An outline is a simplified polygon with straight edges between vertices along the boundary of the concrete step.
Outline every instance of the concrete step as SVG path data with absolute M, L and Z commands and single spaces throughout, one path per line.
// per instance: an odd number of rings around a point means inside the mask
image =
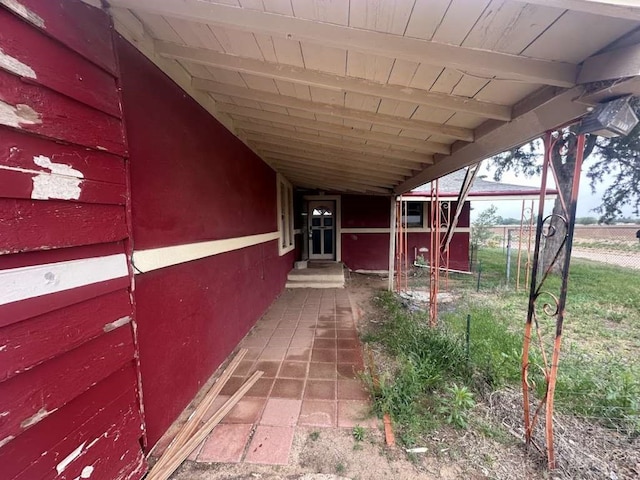
M 293 270 L 287 276 L 289 281 L 297 281 L 320 282 L 329 282 L 344 281 L 344 273 L 324 273 L 320 272 L 311 274 L 309 270 L 305 271 L 310 273 L 300 274 L 299 271 Z

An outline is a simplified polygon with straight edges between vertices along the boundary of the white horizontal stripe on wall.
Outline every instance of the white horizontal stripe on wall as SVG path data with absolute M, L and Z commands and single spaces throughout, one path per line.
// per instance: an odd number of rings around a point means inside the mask
M 0 305 L 6 304 L 40 296 L 59 292 L 109 280 L 128 276 L 127 259 L 124 253 L 107 256 L 73 260 L 53 263 L 8 269 L 0 271 Z
M 387 228 L 368 228 L 342 228 L 341 231 L 344 234 L 360 234 L 383 233 L 389 233 L 391 229 Z M 405 230 L 409 233 L 427 233 L 431 232 L 431 228 L 418 228 L 410 227 Z M 468 233 L 471 231 L 471 227 L 458 227 L 455 229 L 455 233 Z M 443 233 L 446 231 L 446 227 L 442 227 L 441 232 Z
M 279 239 L 279 231 L 269 233 L 202 242 L 135 251 L 133 255 L 133 263 L 135 267 L 136 273 L 144 273 L 162 268 L 208 257 L 244 248 Z

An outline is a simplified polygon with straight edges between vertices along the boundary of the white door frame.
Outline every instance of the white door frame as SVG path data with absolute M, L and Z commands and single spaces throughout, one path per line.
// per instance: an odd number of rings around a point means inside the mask
M 335 202 L 334 222 L 335 242 L 334 249 L 335 247 L 335 261 L 341 261 L 341 195 L 305 195 L 303 200 L 310 201 L 319 201 L 326 200 Z M 309 241 L 308 232 L 304 232 L 304 238 L 307 243 Z M 309 218 L 311 212 L 307 211 Z M 310 218 L 309 223 L 310 225 Z

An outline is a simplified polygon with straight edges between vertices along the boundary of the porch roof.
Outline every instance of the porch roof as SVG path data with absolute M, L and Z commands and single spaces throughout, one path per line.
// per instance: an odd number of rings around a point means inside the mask
M 108 0 L 116 29 L 129 40 L 258 155 L 297 186 L 331 191 L 382 194 L 401 193 L 529 140 L 550 129 L 585 115 L 589 106 L 614 96 L 640 93 L 640 5 L 627 0 L 443 0 Z

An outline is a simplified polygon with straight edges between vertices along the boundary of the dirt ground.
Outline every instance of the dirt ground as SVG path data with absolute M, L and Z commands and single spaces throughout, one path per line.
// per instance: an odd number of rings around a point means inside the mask
M 422 453 L 408 453 L 398 446 L 390 448 L 385 445 L 381 422 L 377 428 L 367 429 L 363 439 L 357 442 L 351 429 L 297 427 L 288 466 L 273 466 L 250 464 L 213 464 L 186 461 L 171 478 L 175 480 L 242 480 L 246 479 L 283 480 L 475 479 L 489 478 L 502 480 L 525 479 L 603 479 L 618 480 L 640 478 L 640 439 L 630 439 L 599 426 L 571 417 L 557 415 L 557 451 L 561 467 L 551 475 L 543 465 L 541 455 L 533 448 L 526 454 L 523 443 L 521 396 L 516 390 L 507 390 L 492 393 L 489 398 L 478 402 L 472 412 L 470 422 L 473 426 L 465 430 L 441 427 L 422 437 L 417 447 L 423 447 Z M 347 283 L 353 310 L 360 331 L 366 331 L 378 316 L 371 302 L 374 292 L 386 287 L 388 280 L 378 277 L 352 274 Z
M 580 248 L 574 248 L 572 251 L 572 258 L 580 258 L 603 263 L 629 268 L 640 269 L 640 253 L 617 251 L 609 251 L 600 249 Z

